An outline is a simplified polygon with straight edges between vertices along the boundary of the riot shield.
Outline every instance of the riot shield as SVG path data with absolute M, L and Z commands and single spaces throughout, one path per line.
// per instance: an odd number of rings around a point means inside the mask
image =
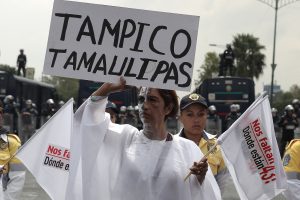
M 212 119 L 213 118 L 208 118 L 206 122 L 206 127 L 205 129 L 208 133 L 219 136 L 222 132 L 222 130 L 221 123 L 222 123 L 220 118 L 216 118 Z
M 166 122 L 167 129 L 172 135 L 173 133 L 173 135 L 178 133 L 179 131 L 179 123 L 177 118 L 173 117 L 172 118 L 168 118 Z
M 44 116 L 46 115 L 42 116 L 41 117 L 40 122 L 42 127 L 51 117 L 50 115 Z
M 8 113 L 4 113 L 3 116 L 3 128 L 4 128 L 10 132 L 13 132 L 14 130 L 14 126 L 13 128 L 14 123 L 13 119 L 14 120 L 13 114 Z
M 30 113 L 28 112 L 24 112 L 21 114 L 20 121 L 20 130 L 19 134 L 22 142 L 26 142 L 33 134 L 35 132 L 36 122 L 36 117 Z

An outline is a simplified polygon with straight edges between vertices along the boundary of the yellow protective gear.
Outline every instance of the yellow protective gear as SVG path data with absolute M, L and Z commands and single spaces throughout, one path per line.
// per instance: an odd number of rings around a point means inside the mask
M 300 180 L 300 139 L 295 139 L 291 141 L 286 148 L 286 150 L 283 159 L 283 163 L 284 169 L 286 173 L 288 179 L 296 179 Z
M 214 151 L 207 156 L 208 163 L 212 171 L 214 176 L 215 176 L 220 172 L 226 168 L 225 163 L 223 159 L 220 147 L 218 144 Z M 216 138 L 206 139 L 202 137 L 198 145 L 201 150 L 203 154 L 205 154 L 214 146 L 217 141 Z
M 10 170 L 10 168 L 19 168 L 17 167 L 20 163 L 23 166 L 20 161 L 17 158 L 13 157 L 9 162 L 9 160 L 16 152 L 21 145 L 21 142 L 18 136 L 14 134 L 8 134 L 3 136 L 3 137 L 7 137 L 7 139 L 0 138 L 0 164 L 1 166 L 5 165 L 2 173 L 5 174 L 9 172 Z

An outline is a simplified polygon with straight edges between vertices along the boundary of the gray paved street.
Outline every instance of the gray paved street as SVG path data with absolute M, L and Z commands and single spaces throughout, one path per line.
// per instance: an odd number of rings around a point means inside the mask
M 21 200 L 50 200 L 49 196 L 46 193 L 36 182 L 33 176 L 28 172 L 27 172 L 26 176 L 26 180 Z M 230 186 L 226 188 L 226 191 L 224 200 L 237 200 L 240 198 L 237 198 L 235 190 L 233 187 Z M 285 198 L 283 196 L 279 195 L 278 197 L 274 198 L 274 200 L 285 200 Z M 294 138 L 300 138 L 300 135 L 298 134 L 294 136 L 296 137 Z
M 27 172 L 26 176 L 26 180 L 23 192 L 21 199 L 24 200 L 50 200 L 49 196 L 46 193 L 36 182 L 33 176 L 28 172 Z M 237 198 L 235 191 L 235 189 L 231 187 L 232 188 L 227 188 L 224 200 L 239 200 L 239 198 Z M 285 198 L 281 196 L 278 197 L 273 200 L 285 200 Z
M 27 170 L 26 177 L 25 185 L 24 187 L 21 199 L 24 200 L 50 200 L 49 196 L 46 193 L 36 182 L 33 176 Z

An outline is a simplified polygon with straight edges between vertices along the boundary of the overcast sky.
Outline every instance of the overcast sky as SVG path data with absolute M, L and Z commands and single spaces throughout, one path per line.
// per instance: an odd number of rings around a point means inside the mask
M 197 46 L 194 70 L 194 77 L 197 77 L 197 70 L 203 62 L 205 54 L 210 51 L 221 53 L 225 49 L 209 46 L 209 44 L 215 44 L 224 45 L 232 42 L 234 35 L 241 34 L 251 34 L 259 39 L 259 43 L 265 46 L 266 50 L 262 52 L 266 55 L 266 66 L 264 70 L 264 74 L 256 81 L 256 93 L 262 92 L 263 88 L 263 84 L 270 84 L 271 80 L 271 66 L 272 58 L 275 10 L 257 0 L 150 0 L 80 0 L 83 2 L 89 2 L 101 4 L 161 11 L 167 12 L 187 14 L 200 16 Z M 20 47 L 24 49 L 27 56 L 28 62 L 27 66 L 36 68 L 35 78 L 40 79 L 43 67 L 50 24 L 53 0 L 0 0 L 0 63 L 15 66 Z M 300 84 L 300 2 L 299 1 L 282 8 L 278 12 L 276 51 L 276 56 L 275 60 L 277 67 L 275 71 L 275 80 L 285 92 L 294 84 Z M 265 0 L 271 2 L 273 0 Z

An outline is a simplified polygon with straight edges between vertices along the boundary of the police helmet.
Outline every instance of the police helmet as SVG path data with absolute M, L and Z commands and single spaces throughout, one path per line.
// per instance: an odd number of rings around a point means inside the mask
M 126 106 L 121 106 L 120 109 L 121 112 L 126 112 L 127 109 Z
M 134 108 L 135 111 L 138 111 L 139 109 L 140 108 L 136 105 Z
M 212 105 L 208 107 L 209 111 L 213 111 L 212 112 L 216 111 L 216 107 L 213 105 Z
M 8 104 L 6 103 L 12 103 L 14 101 L 14 97 L 11 95 L 7 95 L 4 99 L 4 103 Z
M 106 105 L 106 109 L 110 109 L 114 111 L 116 113 L 118 113 L 118 108 L 117 107 L 113 102 L 109 101 L 108 102 Z
M 53 99 L 49 99 L 45 102 L 50 105 L 50 104 L 54 104 L 54 100 Z
M 285 111 L 294 111 L 294 110 L 293 106 L 289 104 L 289 106 L 288 104 L 285 108 Z
M 32 100 L 31 99 L 27 99 L 25 103 L 28 105 L 32 105 Z
M 127 109 L 127 111 L 133 111 L 134 110 L 133 106 L 128 106 Z
M 235 104 L 238 112 L 239 110 L 240 112 L 240 105 L 239 104 Z
M 279 111 L 277 109 L 273 107 L 271 110 L 272 113 L 277 113 Z
M 65 102 L 61 100 L 58 102 L 59 107 L 60 106 L 61 106 L 65 104 Z
M 293 105 L 297 105 L 296 104 L 300 105 L 300 103 L 299 99 L 293 99 L 292 102 Z
M 238 110 L 238 106 L 237 108 L 236 104 L 232 104 L 231 106 L 230 104 L 230 111 L 233 112 L 237 112 Z

